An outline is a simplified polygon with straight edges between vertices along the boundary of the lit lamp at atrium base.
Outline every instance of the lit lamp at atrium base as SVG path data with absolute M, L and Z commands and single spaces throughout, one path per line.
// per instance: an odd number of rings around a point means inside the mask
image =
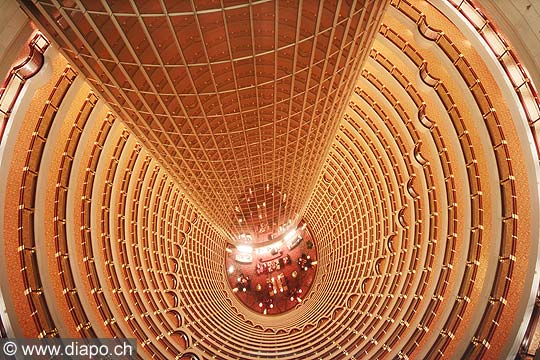
M 316 274 L 317 252 L 314 239 L 305 223 L 301 222 L 295 229 L 275 237 L 265 243 L 259 242 L 252 245 L 244 244 L 228 244 L 226 260 L 227 277 L 233 292 L 240 301 L 252 311 L 265 315 L 276 315 L 292 310 L 301 304 L 308 293 Z

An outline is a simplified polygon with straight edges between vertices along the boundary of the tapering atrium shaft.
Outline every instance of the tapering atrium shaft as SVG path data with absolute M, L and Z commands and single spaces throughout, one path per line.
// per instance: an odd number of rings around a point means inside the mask
M 535 3 L 486 0 L 251 0 L 5 0 L 0 3 L 0 233 L 0 357 L 5 356 L 4 338 L 68 339 L 135 338 L 138 359 L 226 360 L 481 359 L 534 359 L 540 345 L 540 99 L 539 94 L 540 6 Z
M 258 0 L 229 2 L 203 1 L 135 2 L 99 1 L 51 3 L 47 1 L 35 1 L 27 3 L 42 26 L 55 36 L 62 49 L 138 135 L 210 219 L 234 240 L 242 233 L 255 237 L 276 232 L 280 226 L 298 223 L 333 138 L 363 61 L 369 49 L 387 1 L 314 1 L 278 1 Z

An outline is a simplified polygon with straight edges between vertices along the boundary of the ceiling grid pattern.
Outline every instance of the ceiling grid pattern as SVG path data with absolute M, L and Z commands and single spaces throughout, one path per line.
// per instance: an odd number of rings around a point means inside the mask
M 384 5 L 381 1 L 275 1 L 231 2 L 199 1 L 179 4 L 163 1 L 150 4 L 138 1 L 123 2 L 67 1 L 34 1 L 50 33 L 62 33 L 61 46 L 96 86 L 104 92 L 112 107 L 143 135 L 145 142 L 169 168 L 200 207 L 233 239 L 243 233 L 254 235 L 271 233 L 286 223 L 298 221 L 339 121 L 338 116 L 342 112 Z M 250 209 L 244 212 L 246 200 L 257 204 L 257 210 Z
M 540 111 L 537 93 L 514 54 L 484 15 L 467 0 L 439 0 L 391 0 L 379 22 L 374 16 L 385 4 L 336 1 L 317 7 L 305 0 L 295 7 L 270 1 L 140 1 L 44 0 L 31 2 L 55 20 L 48 32 L 58 31 L 60 45 L 69 60 L 53 44 L 37 62 L 50 67 L 22 85 L 8 103 L 18 104 L 9 115 L 21 129 L 8 129 L 2 139 L 9 161 L 0 175 L 3 224 L 0 247 L 6 257 L 0 265 L 1 293 L 14 334 L 21 337 L 103 337 L 136 338 L 138 357 L 145 359 L 380 359 L 501 358 L 519 356 L 532 359 L 531 337 L 537 330 L 537 294 L 539 190 L 538 142 Z M 244 306 L 229 285 L 225 265 L 231 234 L 248 229 L 231 221 L 229 215 L 244 216 L 245 226 L 256 227 L 257 219 L 246 216 L 267 200 L 267 215 L 281 220 L 297 210 L 317 241 L 317 270 L 312 287 L 291 312 L 267 317 Z M 195 194 L 215 180 L 214 197 L 238 184 L 238 193 L 218 204 Z M 305 175 L 313 173 L 314 179 L 288 177 L 280 158 Z M 328 150 L 311 151 L 328 135 Z M 174 30 L 180 35 L 174 40 L 156 41 Z M 349 20 L 331 7 L 348 8 Z M 282 180 L 277 184 L 266 184 L 266 176 Z M 261 185 L 243 186 L 260 176 Z M 314 28 L 304 33 L 303 20 Z M 257 25 L 266 35 L 257 40 Z M 306 20 L 304 10 L 318 15 Z M 329 46 L 316 46 L 324 36 Z M 7 99 L 0 90 L 0 106 Z

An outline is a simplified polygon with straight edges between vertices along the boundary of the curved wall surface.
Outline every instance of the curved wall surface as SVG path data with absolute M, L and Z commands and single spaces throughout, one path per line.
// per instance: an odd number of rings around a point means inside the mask
M 534 1 L 526 2 L 519 2 L 495 0 L 485 0 L 481 2 L 483 12 L 488 16 L 494 20 L 497 29 L 505 39 L 507 39 L 512 44 L 512 48 L 518 53 L 520 61 L 523 63 L 530 75 L 531 80 L 537 85 L 540 81 L 540 70 L 536 60 L 540 54 L 540 4 Z
M 540 221 L 538 139 L 540 113 L 536 91 L 510 45 L 500 37 L 494 24 L 468 1 L 393 1 L 387 6 L 359 68 L 344 99 L 345 111 L 333 117 L 336 125 L 326 153 L 315 162 L 313 182 L 305 189 L 306 203 L 297 209 L 317 240 L 318 262 L 313 286 L 296 308 L 282 315 L 267 316 L 253 312 L 235 297 L 228 283 L 225 262 L 232 227 L 212 216 L 211 205 L 186 190 L 184 176 L 173 172 L 139 128 L 104 97 L 96 81 L 82 75 L 79 63 L 70 61 L 48 37 L 36 31 L 19 51 L 25 51 L 0 93 L 3 127 L 0 158 L 0 247 L 3 259 L 0 266 L 2 337 L 101 337 L 137 338 L 139 358 L 178 359 L 262 359 L 459 358 L 496 359 L 528 356 L 536 351 L 539 227 Z M 300 152 L 287 155 L 303 162 Z

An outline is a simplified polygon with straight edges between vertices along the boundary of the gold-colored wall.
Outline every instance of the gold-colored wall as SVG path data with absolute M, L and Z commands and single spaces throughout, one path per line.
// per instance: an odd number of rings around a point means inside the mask
M 135 337 L 141 358 L 262 359 L 455 358 L 501 358 L 514 351 L 538 286 L 534 273 L 538 257 L 538 159 L 533 131 L 540 117 L 532 86 L 519 78 L 506 49 L 499 55 L 490 23 L 471 7 L 437 9 L 428 2 L 395 1 L 386 11 L 371 48 L 353 85 L 326 157 L 302 215 L 315 236 L 319 256 L 315 281 L 300 307 L 284 315 L 264 316 L 248 309 L 233 296 L 225 276 L 226 242 L 222 223 L 213 221 L 191 196 L 163 162 L 111 107 L 53 44 L 45 53 L 44 67 L 26 82 L 7 120 L 12 122 L 2 138 L 0 204 L 2 210 L 0 286 L 14 337 Z M 476 15 L 474 25 L 464 18 Z

